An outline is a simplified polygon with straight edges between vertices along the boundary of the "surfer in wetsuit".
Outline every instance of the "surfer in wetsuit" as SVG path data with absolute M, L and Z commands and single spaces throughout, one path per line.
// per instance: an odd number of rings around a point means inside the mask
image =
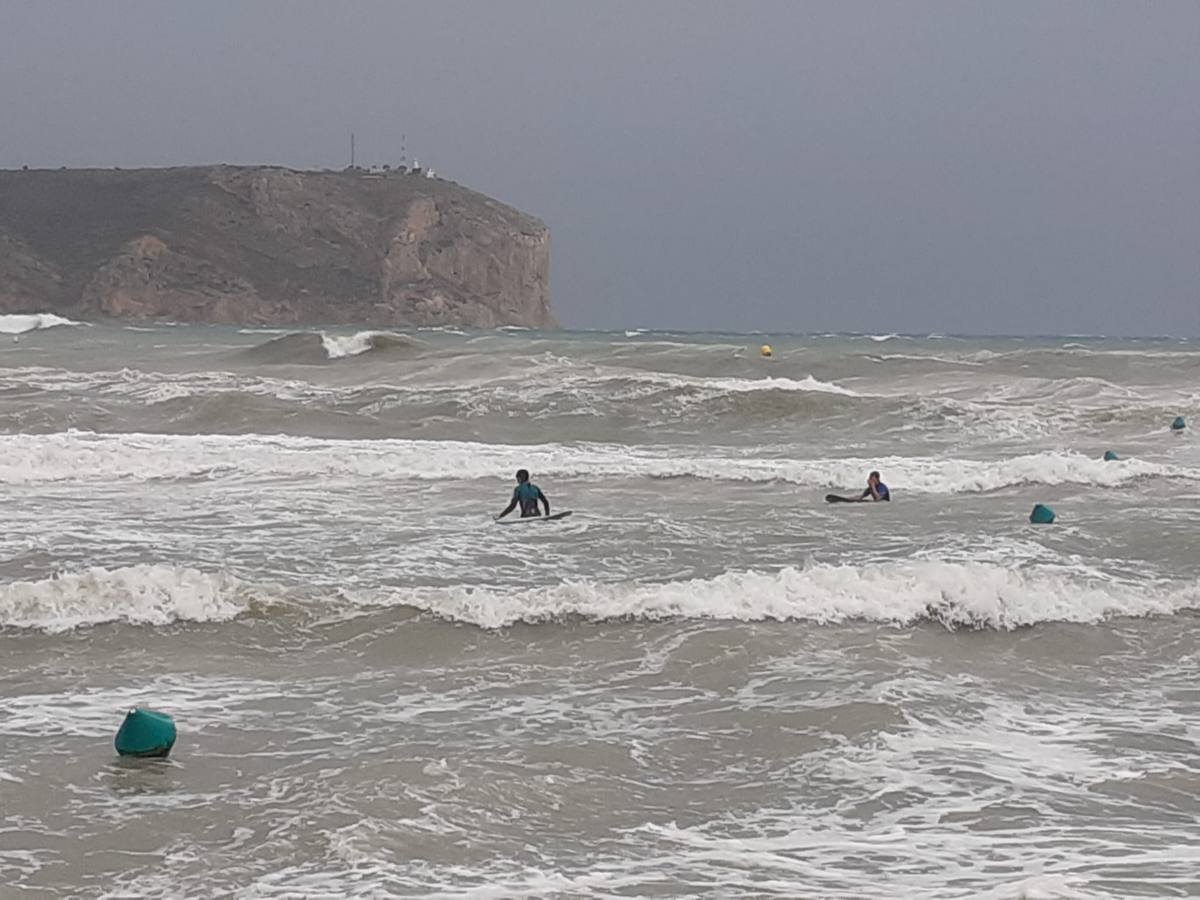
M 887 486 L 882 482 L 878 471 L 872 471 L 869 476 L 868 481 L 868 486 L 858 498 L 861 503 L 868 500 L 890 502 L 890 492 Z
M 550 516 L 550 505 L 548 500 L 538 487 L 529 482 L 529 472 L 521 468 L 516 474 L 517 486 L 514 490 L 511 501 L 497 519 L 503 518 L 513 511 L 519 504 L 521 511 L 521 518 L 541 516 L 539 509 L 539 501 L 544 507 L 546 516 Z

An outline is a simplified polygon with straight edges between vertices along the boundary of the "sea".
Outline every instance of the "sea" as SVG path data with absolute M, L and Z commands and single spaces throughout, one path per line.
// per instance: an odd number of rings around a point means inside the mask
M 295 329 L 73 323 L 50 315 L 0 317 L 0 897 L 145 898 L 1106 898 L 1200 896 L 1200 439 L 1200 340 L 902 335 Z M 172 715 L 179 739 L 167 760 L 118 758 L 113 735 L 134 706 Z M 564 521 L 496 523 L 524 467 Z M 861 493 L 872 469 L 891 487 L 892 503 L 827 504 L 826 493 Z M 1055 524 L 1029 524 L 1035 503 L 1055 510 Z

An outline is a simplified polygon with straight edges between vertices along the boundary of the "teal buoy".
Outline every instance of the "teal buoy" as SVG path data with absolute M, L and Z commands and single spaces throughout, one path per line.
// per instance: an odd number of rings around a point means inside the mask
M 147 757 L 166 757 L 174 745 L 176 738 L 176 726 L 171 716 L 155 711 L 138 708 L 132 708 L 127 714 L 115 738 L 115 748 L 120 756 Z
M 1052 524 L 1056 518 L 1055 512 L 1049 507 L 1042 504 L 1036 504 L 1031 513 L 1029 519 L 1030 523 L 1035 524 Z
M 1180 431 L 1184 430 L 1186 426 L 1186 422 L 1183 416 L 1177 416 L 1171 424 L 1171 429 L 1174 431 Z
M 1121 458 L 1113 451 L 1109 450 L 1104 452 L 1103 459 L 1105 461 L 1117 461 Z

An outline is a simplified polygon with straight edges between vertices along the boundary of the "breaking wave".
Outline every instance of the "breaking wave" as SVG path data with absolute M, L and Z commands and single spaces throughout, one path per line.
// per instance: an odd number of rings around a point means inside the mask
M 320 339 L 329 359 L 341 359 L 360 355 L 371 351 L 382 350 L 403 350 L 419 348 L 423 346 L 419 341 L 405 336 L 388 332 L 374 331 L 362 331 L 349 336 L 323 334 Z
M 408 355 L 425 347 L 423 342 L 401 334 L 382 331 L 362 331 L 351 335 L 332 335 L 322 332 L 291 332 L 238 353 L 241 358 L 263 365 L 297 364 L 304 365 L 323 364 L 376 351 L 394 355 Z
M 104 434 L 69 432 L 45 435 L 0 435 L 0 481 L 15 483 L 62 481 L 292 477 L 344 477 L 409 480 L 434 480 L 508 477 L 515 468 L 528 467 L 541 477 L 620 478 L 694 478 L 703 480 L 759 483 L 782 482 L 810 488 L 836 488 L 860 484 L 865 470 L 880 469 L 900 500 L 904 492 L 938 494 L 977 493 L 1018 486 L 1071 484 L 1116 487 L 1149 477 L 1200 480 L 1200 469 L 1128 458 L 1110 462 L 1076 453 L 1044 452 L 990 461 L 948 457 L 904 457 L 801 459 L 755 456 L 740 448 L 634 447 L 616 444 L 504 445 L 453 441 L 325 439 L 258 435 L 204 435 Z
M 85 324 L 73 321 L 51 313 L 38 313 L 36 314 L 10 314 L 0 315 L 0 333 L 18 335 L 31 331 L 47 329 L 62 326 L 79 326 Z
M 1047 622 L 1096 623 L 1110 618 L 1167 615 L 1200 606 L 1200 584 L 1160 588 L 1103 580 L 1047 568 L 1015 569 L 995 564 L 934 562 L 876 563 L 866 568 L 837 565 L 816 565 L 767 573 L 751 571 L 729 572 L 710 578 L 654 584 L 575 582 L 523 590 L 481 586 L 429 587 L 404 590 L 372 600 L 369 605 L 394 604 L 414 607 L 451 620 L 489 628 L 578 617 L 598 620 L 695 618 L 749 621 L 810 621 L 825 625 L 857 620 L 904 626 L 924 621 L 938 622 L 949 628 L 1012 629 Z
M 244 433 L 248 431 L 354 437 L 389 437 L 408 433 L 415 424 L 445 423 L 445 430 L 463 431 L 449 423 L 491 417 L 505 422 L 517 417 L 548 424 L 558 419 L 569 427 L 584 418 L 607 420 L 610 434 L 620 427 L 637 429 L 649 436 L 660 423 L 728 420 L 731 427 L 752 428 L 802 416 L 806 422 L 851 414 L 865 403 L 878 400 L 815 378 L 703 378 L 625 369 L 569 370 L 529 378 L 528 373 L 474 371 L 454 357 L 429 357 L 425 373 L 410 380 L 382 358 L 384 367 L 362 367 L 364 379 L 333 385 L 320 380 L 271 377 L 267 365 L 257 374 L 218 370 L 181 374 L 126 369 L 84 372 L 36 367 L 0 369 L 0 390 L 19 400 L 0 421 L 15 431 L 59 431 L 69 428 L 110 431 Z M 310 366 L 334 364 L 309 340 L 309 346 L 258 347 L 253 352 L 274 354 L 281 363 L 295 365 L 307 351 Z M 429 381 L 428 374 L 434 370 L 464 371 L 457 384 Z M 342 421 L 330 432 L 327 416 L 340 416 Z M 91 402 L 98 394 L 107 400 L 102 406 Z M 67 395 L 78 395 L 82 403 L 71 402 Z M 398 383 L 379 383 L 377 375 Z
M 110 569 L 95 566 L 79 573 L 64 573 L 41 581 L 19 581 L 0 586 L 0 627 L 36 629 L 54 633 L 116 621 L 140 625 L 164 625 L 176 622 L 225 622 L 249 610 L 263 592 L 230 575 L 204 572 L 191 568 L 156 564 Z
M 801 379 L 774 377 L 753 379 L 739 378 L 705 378 L 659 377 L 672 386 L 699 387 L 716 392 L 735 393 L 748 393 L 762 391 L 776 391 L 825 393 L 848 397 L 861 397 L 865 395 L 834 383 L 822 381 L 809 375 Z

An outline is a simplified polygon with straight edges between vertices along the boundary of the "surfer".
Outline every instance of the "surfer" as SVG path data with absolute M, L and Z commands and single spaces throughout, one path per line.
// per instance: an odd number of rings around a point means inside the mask
M 890 502 L 890 492 L 887 486 L 881 480 L 879 471 L 873 471 L 869 474 L 868 481 L 868 485 L 858 499 L 862 502 L 869 500 Z
M 534 517 L 541 515 L 539 508 L 539 501 L 544 507 L 546 516 L 550 516 L 550 505 L 548 500 L 539 488 L 529 482 L 529 472 L 525 469 L 519 469 L 516 474 L 517 485 L 513 492 L 509 505 L 496 518 L 501 519 L 511 513 L 519 504 L 521 511 L 521 518 Z

